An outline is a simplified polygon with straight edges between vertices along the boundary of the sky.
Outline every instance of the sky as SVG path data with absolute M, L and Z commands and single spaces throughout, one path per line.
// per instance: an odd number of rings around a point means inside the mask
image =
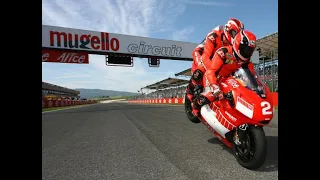
M 42 0 L 42 24 L 87 30 L 148 37 L 197 43 L 200 43 L 209 32 L 216 26 L 225 24 L 229 18 L 236 18 L 240 20 L 244 23 L 246 29 L 254 33 L 259 38 L 278 31 L 278 0 L 272 0 L 265 1 L 259 0 L 189 0 Z M 169 77 L 175 77 L 174 74 L 191 67 L 191 61 L 183 61 L 161 60 L 159 68 L 149 67 L 147 59 L 134 58 L 134 67 L 124 67 L 106 66 L 104 55 L 89 55 L 90 64 L 73 64 L 51 63 L 42 62 L 42 81 L 74 89 L 78 88 L 101 89 L 123 91 L 136 92 L 141 88 Z

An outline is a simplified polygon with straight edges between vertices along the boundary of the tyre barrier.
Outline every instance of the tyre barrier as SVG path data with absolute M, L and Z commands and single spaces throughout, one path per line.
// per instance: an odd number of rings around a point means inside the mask
M 129 103 L 136 103 L 153 104 L 184 104 L 185 101 L 184 98 L 158 98 L 154 99 L 146 99 L 132 100 L 128 100 Z M 278 93 L 272 93 L 274 105 L 277 106 L 278 104 Z
M 96 100 L 42 100 L 42 108 L 58 107 L 71 106 L 78 105 L 93 104 L 99 102 Z

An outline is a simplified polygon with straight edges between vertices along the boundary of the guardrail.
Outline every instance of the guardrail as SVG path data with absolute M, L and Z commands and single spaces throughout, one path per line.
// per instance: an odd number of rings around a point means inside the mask
M 138 103 L 155 104 L 184 104 L 184 98 L 157 98 L 153 99 L 148 99 L 132 100 L 128 100 L 128 102 L 133 103 Z M 272 93 L 273 98 L 273 102 L 276 107 L 278 104 L 278 93 L 274 92 L 276 93 Z
M 42 100 L 42 108 L 58 107 L 71 106 L 78 105 L 91 104 L 98 103 L 98 101 L 96 100 Z

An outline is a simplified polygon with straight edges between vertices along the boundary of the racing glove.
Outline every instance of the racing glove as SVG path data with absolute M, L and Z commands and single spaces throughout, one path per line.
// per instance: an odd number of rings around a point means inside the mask
M 219 86 L 215 85 L 212 85 L 213 91 L 213 93 L 215 100 L 222 100 L 224 98 L 223 93 L 220 89 Z

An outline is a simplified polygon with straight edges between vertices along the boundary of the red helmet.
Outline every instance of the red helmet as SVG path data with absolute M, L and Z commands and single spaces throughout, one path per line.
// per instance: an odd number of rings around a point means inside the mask
M 244 26 L 242 22 L 241 21 L 234 18 L 232 18 L 225 24 L 224 33 L 226 38 L 229 43 L 231 44 L 233 43 L 233 39 L 235 36 L 239 31 L 244 29 Z
M 241 60 L 244 61 L 248 61 L 252 55 L 256 47 L 256 37 L 252 32 L 245 30 L 241 30 L 235 37 L 233 43 L 233 51 L 236 58 Z

